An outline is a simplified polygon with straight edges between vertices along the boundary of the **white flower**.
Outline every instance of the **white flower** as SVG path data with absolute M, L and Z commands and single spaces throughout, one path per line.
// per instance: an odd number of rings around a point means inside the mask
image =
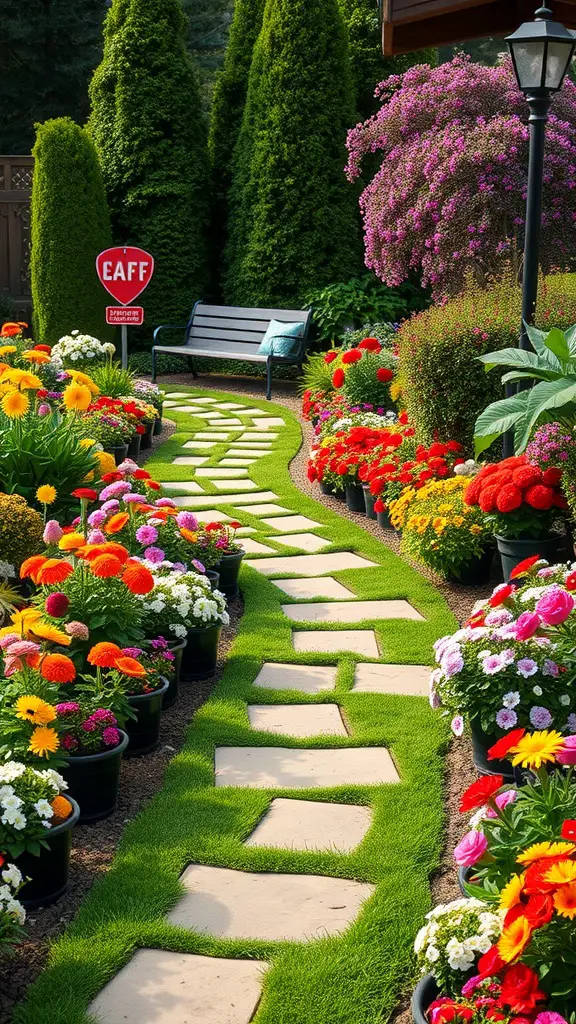
M 15 889 L 22 883 L 22 875 L 18 868 L 13 864 L 12 864 L 1 872 L 3 881 Z
M 51 784 L 58 793 L 68 789 L 68 784 L 64 779 L 62 775 L 53 769 L 46 769 L 36 773 L 41 777 Z
M 15 794 L 13 792 L 12 795 L 6 796 L 1 802 L 3 808 L 7 811 L 19 810 L 23 804 L 23 800 Z
M 567 694 L 562 694 L 564 695 L 560 695 L 559 700 L 560 704 L 564 706 L 569 706 L 571 702 L 571 697 Z
M 538 697 L 542 696 L 543 692 L 542 688 L 538 685 L 533 687 L 533 693 Z
M 429 926 L 424 925 L 418 932 L 414 942 L 414 950 L 416 954 L 420 953 L 426 943 L 428 939 L 429 933 Z
M 426 958 L 430 963 L 434 963 L 438 960 L 440 955 L 440 951 L 434 945 L 429 945 L 426 951 Z
M 24 925 L 26 918 L 26 913 L 21 903 L 15 899 L 11 899 L 6 902 L 6 911 L 16 920 L 19 925 Z
M 520 693 L 516 691 L 511 691 L 503 696 L 502 701 L 505 708 L 512 709 L 516 707 L 521 701 Z
M 483 954 L 487 952 L 492 946 L 492 939 L 488 933 L 484 933 L 474 937 L 474 939 L 469 941 L 474 943 L 474 949 Z
M 35 810 L 41 818 L 48 819 L 52 817 L 54 812 L 49 802 L 45 799 L 40 799 L 33 805 Z
M 25 828 L 27 821 L 25 816 L 18 808 L 13 810 L 6 810 L 1 819 L 2 823 L 12 825 L 14 829 L 19 831 Z
M 9 761 L 4 764 L 0 769 L 0 782 L 10 782 L 22 776 L 26 770 L 26 766 L 19 762 Z
M 187 631 L 186 627 L 180 624 L 169 624 L 169 629 L 174 633 L 177 638 L 184 639 L 187 635 Z

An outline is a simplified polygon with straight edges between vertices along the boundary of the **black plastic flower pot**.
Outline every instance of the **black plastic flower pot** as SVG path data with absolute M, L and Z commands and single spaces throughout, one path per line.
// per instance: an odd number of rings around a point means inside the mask
M 101 820 L 111 815 L 117 808 L 121 761 L 129 741 L 128 735 L 121 730 L 121 741 L 117 746 L 98 753 L 89 755 L 71 756 L 61 773 L 68 783 L 68 795 L 74 798 L 80 806 L 79 823 L 89 823 Z
M 496 742 L 497 737 L 486 734 L 477 721 L 470 722 L 474 765 L 480 775 L 503 775 L 507 783 L 515 780 L 511 764 L 507 761 L 499 760 L 488 760 L 487 750 Z
M 320 491 L 323 495 L 334 496 L 335 494 L 333 485 L 320 481 Z
M 480 555 L 463 565 L 458 572 L 448 573 L 446 578 L 451 582 L 459 583 L 464 586 L 474 587 L 475 586 L 483 586 L 488 583 L 491 575 L 494 552 L 495 548 L 489 547 L 483 551 Z
M 47 831 L 45 838 L 48 847 L 42 847 L 38 856 L 26 851 L 15 860 L 23 876 L 30 879 L 21 889 L 18 899 L 27 910 L 53 905 L 66 891 L 68 884 L 70 854 L 72 845 L 72 829 L 80 818 L 80 808 L 74 799 L 67 796 L 72 806 L 72 812 L 66 820 Z
M 211 589 L 212 591 L 220 589 L 220 574 L 218 571 L 211 569 L 206 569 L 205 574 L 210 583 Z
M 219 590 L 229 599 L 236 597 L 239 592 L 238 582 L 241 563 L 246 554 L 243 550 L 232 554 L 223 555 L 215 567 L 215 569 L 219 574 Z
M 365 513 L 368 519 L 375 520 L 377 519 L 377 514 L 374 509 L 374 505 L 377 499 L 377 497 L 371 493 L 369 485 L 363 485 L 362 488 L 364 497 Z
M 551 534 L 544 538 L 509 538 L 498 535 L 495 537 L 501 561 L 504 580 L 509 583 L 511 571 L 524 559 L 538 555 L 552 564 L 559 561 L 566 560 L 568 556 L 568 544 L 566 536 L 562 534 Z
M 153 436 L 158 436 L 162 433 L 163 423 L 163 417 L 161 416 L 154 420 L 153 431 Z
M 187 644 L 187 638 L 170 644 L 169 647 L 170 651 L 175 655 L 175 659 L 172 665 L 179 685 L 181 677 L 181 669 L 183 652 Z
M 462 866 L 458 868 L 458 883 L 461 893 L 465 896 L 467 896 L 466 888 L 466 884 L 471 884 L 474 880 L 474 868 L 471 866 Z M 477 876 L 475 881 L 478 882 Z
M 176 704 L 179 694 L 179 676 L 173 671 L 170 676 L 164 677 L 168 683 L 168 688 L 165 693 L 162 702 L 162 711 L 168 710 Z
M 433 975 L 427 973 L 418 983 L 412 995 L 411 1006 L 414 1024 L 429 1024 L 427 1013 L 428 1009 L 432 1003 L 439 995 L 438 987 Z
M 117 466 L 127 457 L 129 450 L 128 444 L 125 444 L 113 447 L 107 448 L 106 447 L 105 451 L 113 456 Z
M 157 689 L 151 693 L 133 695 L 128 698 L 128 702 L 136 715 L 136 719 L 129 719 L 126 723 L 125 729 L 129 737 L 129 743 L 125 755 L 126 757 L 139 756 L 150 752 L 156 748 L 159 742 L 160 727 L 163 697 L 169 686 L 168 680 L 164 680 L 163 684 Z
M 390 519 L 389 512 L 386 507 L 382 512 L 377 512 L 376 516 L 378 524 L 381 528 L 387 530 L 392 529 L 392 525 Z
M 145 434 L 139 435 L 141 440 L 140 449 L 142 451 L 152 448 L 152 441 L 154 426 L 154 420 L 150 421 L 144 421 L 143 424 L 146 428 Z
M 204 628 L 197 628 L 188 630 L 188 642 L 183 654 L 181 672 L 181 678 L 183 682 L 190 682 L 208 679 L 214 675 L 216 669 L 218 653 L 218 647 L 221 630 L 220 623 Z
M 363 489 L 361 485 L 357 484 L 347 484 L 345 487 L 345 499 L 348 510 L 353 512 L 366 514 L 366 508 Z
M 129 443 L 128 448 L 128 457 L 134 460 L 138 458 L 140 454 L 141 448 L 141 434 L 135 433 L 132 437 Z

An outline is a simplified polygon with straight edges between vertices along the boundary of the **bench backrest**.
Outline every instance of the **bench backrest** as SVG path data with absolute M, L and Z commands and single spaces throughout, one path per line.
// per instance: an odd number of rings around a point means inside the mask
M 304 323 L 303 339 L 307 339 L 311 316 L 310 310 L 301 311 L 220 306 L 197 303 L 193 311 L 189 326 L 187 342 L 189 346 L 201 349 L 209 348 L 215 351 L 228 352 L 232 350 L 239 355 L 255 355 L 272 318 L 287 324 Z

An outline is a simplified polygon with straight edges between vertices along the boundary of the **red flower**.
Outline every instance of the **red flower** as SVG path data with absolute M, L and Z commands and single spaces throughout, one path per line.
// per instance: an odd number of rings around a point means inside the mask
M 522 492 L 515 484 L 511 483 L 503 486 L 500 490 L 496 498 L 496 506 L 498 510 L 503 513 L 507 513 L 515 510 L 521 506 L 523 499 Z
M 488 803 L 489 799 L 495 795 L 504 783 L 504 779 L 502 775 L 496 775 L 492 776 L 484 776 L 472 783 L 465 792 L 462 797 L 460 804 L 460 812 L 465 813 L 470 810 L 474 810 Z
M 563 839 L 572 841 L 576 841 L 576 819 L 566 819 L 562 826 L 561 835 Z
M 333 350 L 327 352 L 324 357 L 324 361 L 327 365 L 334 361 L 338 357 L 338 353 Z
M 72 496 L 82 500 L 90 501 L 94 501 L 98 499 L 98 494 L 95 490 L 88 488 L 77 488 L 71 492 Z
M 526 730 L 523 728 L 518 728 L 508 733 L 489 748 L 487 754 L 489 760 L 504 759 L 510 750 L 525 734 Z
M 486 486 L 481 489 L 479 494 L 478 503 L 482 511 L 486 513 L 492 512 L 496 506 L 499 490 L 497 486 Z M 468 497 L 466 494 L 465 499 L 469 505 L 473 502 L 467 501 Z
M 522 963 L 516 963 L 507 969 L 503 979 L 500 999 L 502 1003 L 510 1007 L 514 1013 L 530 1011 L 534 1009 L 537 1003 L 546 999 L 546 994 L 538 989 L 539 979 L 537 974 L 529 967 Z
M 143 469 L 137 469 L 132 475 L 134 479 L 140 479 L 145 480 L 150 478 L 150 473 Z
M 148 480 L 147 482 L 147 486 L 151 489 L 157 491 L 161 490 L 161 485 L 157 482 L 152 480 Z
M 560 469 L 551 467 L 544 471 L 542 477 L 542 482 L 547 486 L 556 487 L 560 483 L 562 476 L 562 470 Z
M 531 487 L 525 492 L 524 499 L 530 506 L 538 510 L 546 511 L 552 507 L 554 499 L 554 492 L 551 487 L 547 487 L 542 484 L 538 484 Z
M 344 371 L 339 367 L 334 373 L 332 377 L 332 383 L 335 389 L 339 389 L 343 385 L 345 378 Z
M 495 608 L 501 605 L 516 591 L 516 587 L 510 583 L 502 586 L 489 598 L 488 604 L 491 608 Z
M 42 399 L 46 398 L 49 392 L 45 389 L 38 389 L 36 393 L 36 397 Z
M 67 612 L 70 602 L 68 597 L 64 593 L 56 592 L 49 595 L 46 600 L 45 605 L 46 612 L 51 616 L 57 618 L 63 617 Z
M 519 467 L 512 472 L 512 481 L 520 490 L 525 490 L 536 484 L 540 484 L 542 479 L 541 471 L 536 467 L 529 465 Z
M 345 352 L 342 358 L 342 364 L 352 364 L 359 361 L 362 357 L 362 352 L 359 352 L 358 349 L 352 349 Z
M 143 435 L 146 433 L 146 429 L 143 425 L 139 424 L 137 424 L 135 428 L 135 430 L 136 434 Z
M 514 568 L 510 574 L 510 579 L 515 579 L 528 573 L 531 568 L 541 559 L 541 555 L 535 555 L 527 558 L 522 561 Z
M 44 344 L 38 344 L 34 346 L 34 350 L 43 352 L 47 354 L 51 354 L 51 346 Z
M 123 479 L 123 474 L 117 471 L 112 471 L 107 473 L 102 476 L 102 481 L 107 484 L 118 481 Z
M 377 370 L 376 375 L 379 382 L 383 383 L 387 383 L 392 380 L 394 375 L 392 370 L 382 367 Z
M 496 975 L 505 967 L 505 962 L 500 956 L 497 945 L 493 945 L 479 960 L 477 966 L 478 975 L 482 980 Z
M 546 893 L 535 894 L 530 896 L 527 904 L 523 909 L 524 914 L 532 928 L 535 929 L 542 927 L 550 922 L 554 913 L 554 902 L 551 894 Z
M 376 338 L 368 337 L 363 339 L 358 346 L 358 348 L 374 352 L 381 352 L 381 346 L 379 342 Z

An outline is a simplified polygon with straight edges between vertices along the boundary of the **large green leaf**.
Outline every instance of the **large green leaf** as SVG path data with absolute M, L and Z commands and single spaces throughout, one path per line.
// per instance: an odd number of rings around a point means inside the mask
M 478 456 L 491 445 L 494 440 L 503 433 L 516 427 L 516 425 L 526 414 L 528 396 L 531 392 L 526 391 L 494 403 L 487 407 L 476 420 L 475 429 L 475 444 L 476 456 Z
M 529 391 L 523 393 L 527 395 L 526 414 L 526 421 L 521 425 L 517 424 L 515 439 L 516 453 L 522 452 L 528 443 L 531 431 L 541 415 L 554 409 L 558 409 L 576 401 L 576 378 L 563 377 L 557 380 L 541 382 Z
M 502 376 L 501 381 L 503 385 L 512 382 L 522 380 L 528 380 L 535 381 L 542 380 L 547 381 L 557 379 L 557 374 L 551 371 L 535 370 L 528 372 L 524 372 L 517 370 L 512 370 Z
M 565 336 L 570 352 L 572 358 L 576 361 L 576 324 L 564 331 Z
M 531 325 L 524 322 L 524 326 L 530 341 L 535 351 L 541 359 L 541 363 L 550 369 L 561 372 L 562 368 L 560 362 L 550 349 L 546 346 L 545 341 L 548 332 L 544 332 Z
M 572 361 L 571 352 L 564 333 L 559 328 L 552 328 L 545 338 L 545 342 L 546 348 L 550 351 L 569 369 L 569 365 Z
M 502 350 L 493 352 L 478 356 L 477 359 L 485 364 L 487 371 L 498 365 L 525 370 L 532 369 L 536 371 L 543 371 L 550 372 L 551 368 L 534 352 L 518 348 L 507 348 Z M 562 370 L 561 364 L 556 360 L 558 373 Z

